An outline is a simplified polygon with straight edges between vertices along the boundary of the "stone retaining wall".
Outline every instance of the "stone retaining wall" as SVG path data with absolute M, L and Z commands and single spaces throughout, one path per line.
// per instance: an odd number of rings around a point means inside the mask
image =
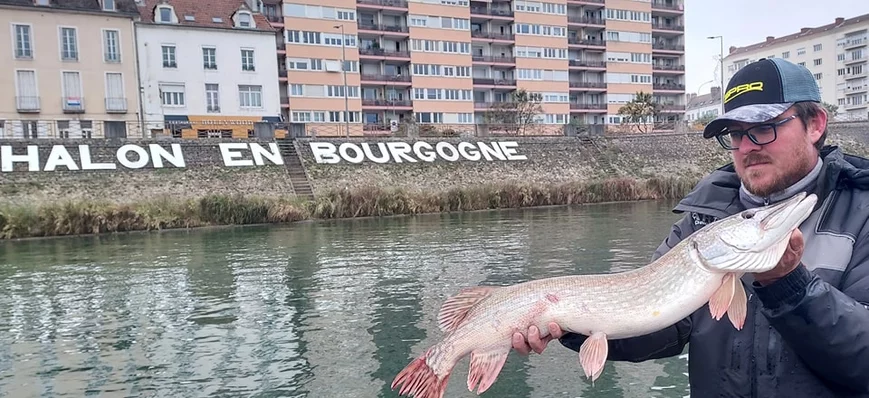
M 516 142 L 516 153 L 528 159 L 522 160 L 471 161 L 462 159 L 452 162 L 441 159 L 429 162 L 379 164 L 368 161 L 360 163 L 317 164 L 308 145 L 313 142 L 340 144 L 346 142 L 361 144 L 362 139 L 320 138 L 297 139 L 296 146 L 317 194 L 330 190 L 365 186 L 402 187 L 406 189 L 442 190 L 457 187 L 500 182 L 522 182 L 555 183 L 619 176 L 645 177 L 660 176 L 680 176 L 699 177 L 729 161 L 729 155 L 713 140 L 704 140 L 696 133 L 666 135 L 610 137 L 589 142 L 570 137 L 467 138 L 427 138 L 416 140 L 397 138 L 364 139 L 378 155 L 377 143 L 390 142 L 448 142 L 456 145 L 460 142 L 483 143 Z M 186 168 L 167 167 L 155 169 L 152 162 L 140 169 L 27 172 L 25 164 L 15 164 L 16 171 L 0 173 L 0 200 L 21 203 L 70 199 L 94 199 L 126 202 L 156 199 L 167 196 L 180 197 L 196 197 L 208 194 L 236 194 L 274 196 L 293 195 L 286 168 L 280 164 L 251 167 L 225 167 L 218 143 L 258 143 L 267 148 L 272 141 L 254 140 L 166 140 L 66 140 L 0 141 L 0 146 L 12 145 L 15 154 L 22 154 L 26 145 L 39 145 L 41 167 L 54 144 L 62 144 L 69 148 L 69 155 L 78 162 L 77 144 L 90 145 L 93 162 L 113 161 L 121 145 L 131 143 L 146 147 L 154 142 L 168 149 L 172 143 L 180 145 L 185 156 Z M 829 143 L 836 144 L 853 153 L 869 157 L 869 123 L 838 123 L 830 126 Z

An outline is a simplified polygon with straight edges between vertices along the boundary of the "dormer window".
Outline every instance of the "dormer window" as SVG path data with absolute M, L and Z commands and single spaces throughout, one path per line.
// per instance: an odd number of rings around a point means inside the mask
M 251 18 L 251 14 L 247 12 L 239 12 L 238 17 L 238 26 L 240 27 L 244 27 L 248 28 L 252 26 Z
M 50 1 L 48 0 L 34 0 L 35 5 L 42 6 L 49 6 Z
M 177 23 L 177 20 L 175 19 L 174 10 L 172 6 L 163 4 L 165 5 L 158 5 L 155 15 L 156 22 L 165 23 Z
M 102 5 L 103 3 L 103 10 L 108 11 L 115 11 L 116 7 L 115 0 L 103 0 Z

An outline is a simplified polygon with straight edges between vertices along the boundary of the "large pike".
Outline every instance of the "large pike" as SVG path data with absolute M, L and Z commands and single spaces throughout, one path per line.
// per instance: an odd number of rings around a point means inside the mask
M 415 359 L 396 376 L 391 387 L 402 386 L 399 393 L 420 398 L 439 398 L 443 396 L 451 372 L 456 363 L 467 355 L 471 355 L 467 387 L 472 392 L 477 385 L 477 394 L 484 392 L 494 383 L 512 348 L 511 338 L 515 331 L 525 332 L 530 325 L 537 325 L 543 337 L 548 335 L 548 323 L 555 322 L 565 331 L 590 336 L 579 349 L 579 362 L 585 374 L 592 382 L 601 375 L 608 353 L 607 340 L 627 338 L 648 334 L 672 325 L 708 303 L 712 316 L 719 321 L 725 313 L 735 328 L 741 331 L 746 316 L 747 298 L 740 279 L 743 274 L 768 271 L 774 268 L 786 250 L 791 233 L 810 215 L 817 200 L 815 195 L 799 194 L 779 204 L 745 211 L 709 224 L 682 241 L 654 262 L 634 270 L 618 273 L 557 277 L 535 280 L 505 287 L 481 286 L 468 288 L 449 298 L 442 306 L 437 317 L 439 328 L 446 334 L 441 340 Z

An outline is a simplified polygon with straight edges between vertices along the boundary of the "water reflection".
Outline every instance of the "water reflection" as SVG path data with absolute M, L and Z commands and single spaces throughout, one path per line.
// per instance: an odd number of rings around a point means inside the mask
M 583 273 L 616 272 L 644 265 L 675 219 L 667 203 L 639 203 L 322 222 L 317 223 L 14 242 L 0 244 L 0 396 L 28 397 L 57 396 L 170 396 L 395 397 L 388 385 L 399 370 L 442 336 L 435 319 L 442 301 L 463 287 L 481 284 L 504 285 L 536 278 Z M 510 356 L 497 382 L 484 396 L 515 397 L 572 396 L 595 397 L 649 396 L 680 397 L 686 394 L 686 360 L 677 358 L 640 364 L 609 364 L 593 387 L 583 378 L 576 353 L 555 344 L 544 356 Z M 468 359 L 457 365 L 446 394 L 451 397 L 476 397 L 465 388 Z

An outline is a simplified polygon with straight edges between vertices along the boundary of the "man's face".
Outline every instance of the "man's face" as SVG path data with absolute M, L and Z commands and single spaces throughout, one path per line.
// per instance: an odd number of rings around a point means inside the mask
M 739 148 L 731 151 L 736 171 L 747 190 L 756 195 L 764 197 L 783 190 L 800 180 L 812 170 L 817 159 L 817 152 L 813 145 L 821 136 L 826 125 L 826 115 L 822 113 L 805 126 L 795 114 L 793 107 L 767 123 L 784 122 L 774 126 L 758 127 L 748 131 L 755 135 L 763 142 L 763 136 L 770 137 L 775 136 L 775 141 L 762 145 L 755 144 L 747 135 L 733 139 L 733 144 Z M 728 129 L 743 131 L 763 124 L 755 124 L 732 122 Z

